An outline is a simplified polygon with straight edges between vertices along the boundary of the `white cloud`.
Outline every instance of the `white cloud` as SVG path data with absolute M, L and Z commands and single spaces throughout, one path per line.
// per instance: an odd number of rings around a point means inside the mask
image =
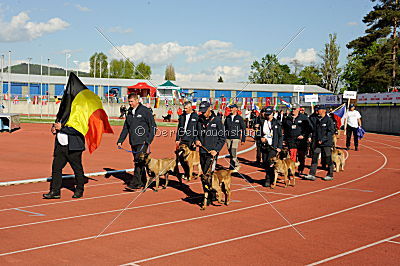
M 349 26 L 357 26 L 358 24 L 358 22 L 352 21 L 351 21 L 346 24 Z
M 92 10 L 87 7 L 82 6 L 78 4 L 75 5 L 75 6 L 78 10 L 84 12 L 88 12 Z
M 46 22 L 31 22 L 29 15 L 25 12 L 21 12 L 17 15 L 12 17 L 11 21 L 7 22 L 0 18 L 0 42 L 11 42 L 26 41 L 35 39 L 40 37 L 46 34 L 62 30 L 68 27 L 69 23 L 66 22 L 59 18 L 52 18 Z
M 150 44 L 136 43 L 132 45 L 123 45 L 117 48 L 123 52 L 126 57 L 131 58 L 135 61 L 143 61 L 149 64 L 153 64 L 160 65 L 169 63 L 179 56 L 184 56 L 186 62 L 191 63 L 207 60 L 219 61 L 226 60 L 250 59 L 251 53 L 247 51 L 234 49 L 232 43 L 215 40 L 210 40 L 202 44 L 195 46 L 183 46 L 176 42 L 170 42 L 154 44 Z M 110 50 L 111 54 L 116 55 L 117 58 L 121 58 L 118 51 L 114 48 Z
M 220 75 L 225 82 L 234 82 L 243 81 L 247 79 L 248 72 L 245 68 L 237 66 L 218 66 L 210 70 L 205 70 L 198 73 L 191 74 L 187 74 L 176 72 L 176 79 L 179 81 L 217 81 Z
M 86 62 L 80 62 L 79 65 L 79 71 L 90 72 L 90 62 L 88 61 Z
M 302 49 L 298 49 L 294 57 L 293 58 L 287 57 L 280 59 L 279 61 L 286 64 L 290 63 L 295 60 L 302 64 L 308 64 L 316 62 L 317 58 L 317 52 L 314 48 L 310 48 L 303 51 Z
M 118 33 L 123 34 L 132 33 L 133 31 L 133 29 L 131 28 L 124 28 L 120 26 L 113 26 L 115 27 L 111 27 L 107 30 L 110 32 Z
M 117 48 L 127 57 L 133 59 L 134 62 L 143 61 L 148 64 L 152 64 L 161 65 L 172 61 L 175 57 L 179 55 L 184 54 L 188 55 L 192 50 L 197 48 L 190 46 L 182 46 L 175 42 L 166 42 L 168 43 L 151 44 L 147 45 L 142 43 L 136 43 L 132 45 L 123 45 Z M 118 58 L 122 58 L 118 51 L 113 47 L 110 52 L 110 53 Z

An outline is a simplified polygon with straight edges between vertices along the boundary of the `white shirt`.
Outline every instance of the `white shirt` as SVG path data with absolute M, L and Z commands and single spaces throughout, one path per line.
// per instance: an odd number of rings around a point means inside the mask
M 187 126 L 190 119 L 190 117 L 191 113 L 188 114 L 187 113 L 185 119 L 184 132 L 186 132 Z
M 66 134 L 62 133 L 58 132 L 60 133 L 57 133 L 57 139 L 59 143 L 63 146 L 69 145 L 68 144 L 68 135 Z
M 264 138 L 266 138 L 269 145 L 272 145 L 273 131 L 271 123 L 271 121 L 265 121 L 263 127 Z
M 138 107 L 132 109 L 132 115 L 136 115 L 135 114 L 137 108 Z
M 235 115 L 233 115 L 232 113 L 231 117 L 232 123 L 234 120 Z
M 357 128 L 358 128 L 359 124 L 358 123 L 358 119 L 362 118 L 361 117 L 360 113 L 356 110 L 352 110 L 354 111 L 348 111 L 347 114 L 347 124 L 352 127 Z

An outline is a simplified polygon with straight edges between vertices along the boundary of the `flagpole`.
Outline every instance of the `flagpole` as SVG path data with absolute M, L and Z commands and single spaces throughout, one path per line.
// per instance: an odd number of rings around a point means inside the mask
M 4 53 L 1 57 L 1 86 L 0 93 L 1 91 L 0 96 L 0 103 L 2 104 L 4 100 L 3 94 L 4 84 Z M 1 107 L 1 109 L 3 113 L 3 109 L 1 105 L 0 109 Z
M 48 98 L 47 113 L 48 118 L 49 116 L 49 111 L 50 99 L 49 101 L 50 97 L 50 60 L 48 57 L 47 61 L 48 59 L 48 83 L 47 88 L 48 94 Z
M 346 116 L 344 126 L 344 135 L 346 135 L 347 129 L 347 128 L 348 112 L 350 104 L 350 98 L 348 98 L 347 106 L 346 111 Z
M 29 57 L 28 60 L 28 92 L 30 95 L 30 62 L 32 58 Z M 28 109 L 28 118 L 30 115 L 30 113 Z
M 40 109 L 40 116 L 42 119 L 43 115 L 43 106 L 42 108 L 43 104 L 43 56 L 41 56 L 41 60 L 40 73 L 40 91 L 42 102 Z
M 108 84 L 107 99 L 108 111 L 110 112 L 109 100 L 110 88 L 110 68 L 111 70 L 110 66 L 110 62 L 108 60 L 107 64 L 108 68 Z

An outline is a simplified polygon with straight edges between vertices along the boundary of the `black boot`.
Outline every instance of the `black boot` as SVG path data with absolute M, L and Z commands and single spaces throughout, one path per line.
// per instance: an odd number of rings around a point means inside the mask
M 81 189 L 76 189 L 73 196 L 71 197 L 74 198 L 79 198 L 83 197 L 83 190 Z
M 60 191 L 51 190 L 49 193 L 45 194 L 43 194 L 43 199 L 59 199 L 61 198 Z

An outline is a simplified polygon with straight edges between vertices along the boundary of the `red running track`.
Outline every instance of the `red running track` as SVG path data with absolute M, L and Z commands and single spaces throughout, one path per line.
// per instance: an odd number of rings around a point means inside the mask
M 89 181 L 84 198 L 76 200 L 71 199 L 72 192 L 63 189 L 61 200 L 48 201 L 40 199 L 42 191 L 47 191 L 48 184 L 42 183 L 2 187 L 0 194 L 0 264 L 18 264 L 113 265 L 130 263 L 142 265 L 202 265 L 207 264 L 230 265 L 260 265 L 328 263 L 332 264 L 375 265 L 398 265 L 400 254 L 400 234 L 398 208 L 400 201 L 400 169 L 398 162 L 400 151 L 400 137 L 368 134 L 361 142 L 361 151 L 349 150 L 345 171 L 335 175 L 335 180 L 330 182 L 297 180 L 296 187 L 283 188 L 281 184 L 274 189 L 262 188 L 259 183 L 264 177 L 263 170 L 244 161 L 240 171 L 244 176 L 234 176 L 233 183 L 232 205 L 226 206 L 209 206 L 204 212 L 193 202 L 201 196 L 202 189 L 197 179 L 179 188 L 173 176 L 170 188 L 155 193 L 150 190 L 142 194 L 123 192 L 123 181 L 115 177 L 105 178 L 101 176 Z M 86 154 L 85 161 L 94 171 L 103 168 L 105 157 L 110 161 L 110 166 L 116 169 L 129 168 L 131 160 L 126 154 L 104 157 L 101 153 L 113 148 L 116 136 L 106 138 L 101 148 L 105 150 L 94 155 L 99 159 L 96 163 Z M 24 161 L 24 167 L 40 173 L 48 171 L 50 163 L 41 163 L 40 169 L 36 169 L 38 161 L 30 158 L 48 157 L 49 151 L 29 151 L 33 154 Z M 154 148 L 160 156 L 169 155 L 173 142 L 157 138 Z M 101 236 L 97 236 L 136 196 L 136 200 Z M 255 152 L 251 151 L 239 157 L 249 161 L 254 160 Z M 13 169 L 20 176 L 29 176 L 29 170 Z M 1 177 L 10 181 L 18 176 Z M 35 132 L 42 127 L 33 126 L 31 132 Z M 16 141 L 14 151 L 21 150 Z M 218 161 L 226 166 L 225 158 Z M 319 175 L 323 177 L 326 173 L 320 171 Z M 243 178 L 251 180 L 248 184 Z M 249 142 L 245 147 L 253 145 Z

